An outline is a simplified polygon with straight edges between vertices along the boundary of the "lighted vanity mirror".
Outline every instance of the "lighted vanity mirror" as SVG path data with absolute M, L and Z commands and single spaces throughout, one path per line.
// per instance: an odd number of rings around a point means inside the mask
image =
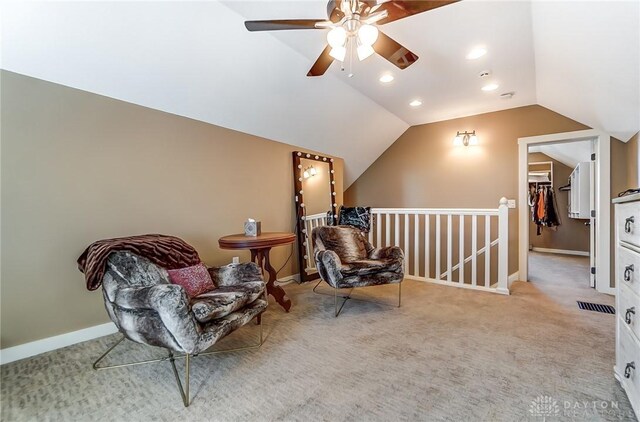
M 336 202 L 334 168 L 332 158 L 299 151 L 294 151 L 293 157 L 294 194 L 296 209 L 298 244 L 298 256 L 301 281 L 310 281 L 319 277 L 315 268 L 314 255 L 311 235 L 314 228 L 326 225 L 334 225 L 337 217 L 337 206 Z

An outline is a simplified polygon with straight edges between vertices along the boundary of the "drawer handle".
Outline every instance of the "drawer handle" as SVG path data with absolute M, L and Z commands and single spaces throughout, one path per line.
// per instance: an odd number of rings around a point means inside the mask
M 631 324 L 632 321 L 631 318 L 632 315 L 635 315 L 635 307 L 631 307 L 626 310 L 625 317 L 625 321 L 627 324 Z
M 627 218 L 626 217 L 624 229 L 627 234 L 631 233 L 632 229 L 632 225 L 634 222 L 634 216 L 632 216 Z
M 631 374 L 631 370 L 635 370 L 635 362 L 629 362 L 631 363 L 627 363 L 625 368 L 624 375 L 626 379 L 630 378 Z
M 634 265 L 632 264 L 627 266 L 626 265 L 624 272 L 624 281 L 629 282 L 630 282 L 632 278 L 632 274 L 634 271 Z

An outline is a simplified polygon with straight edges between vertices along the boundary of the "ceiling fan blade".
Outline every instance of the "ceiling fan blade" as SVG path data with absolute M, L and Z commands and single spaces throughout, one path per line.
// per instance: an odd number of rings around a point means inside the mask
M 379 30 L 378 39 L 372 46 L 375 52 L 396 66 L 401 69 L 405 69 L 413 63 L 418 60 L 418 56 L 397 42 L 380 31 Z
M 378 12 L 370 13 L 369 14 L 366 19 L 360 21 L 366 24 L 374 24 L 384 19 L 384 18 L 388 17 L 388 12 L 385 10 L 383 10 Z
M 315 24 L 315 28 L 320 29 L 325 29 L 334 27 L 336 24 L 331 21 L 327 21 L 329 20 L 325 21 L 318 22 Z
M 320 76 L 324 74 L 330 66 L 334 59 L 330 56 L 331 46 L 327 45 L 316 61 L 308 72 L 307 76 L 311 77 L 316 76 Z
M 387 17 L 378 21 L 377 24 L 381 25 L 414 15 L 428 11 L 460 1 L 461 0 L 425 0 L 417 1 L 375 0 L 362 0 L 372 7 L 372 11 L 380 11 L 385 10 L 389 13 Z
M 312 29 L 316 29 L 316 24 L 326 22 L 326 19 L 296 19 L 294 20 L 269 20 L 247 21 L 244 22 L 246 28 L 250 31 L 262 31 L 285 30 Z

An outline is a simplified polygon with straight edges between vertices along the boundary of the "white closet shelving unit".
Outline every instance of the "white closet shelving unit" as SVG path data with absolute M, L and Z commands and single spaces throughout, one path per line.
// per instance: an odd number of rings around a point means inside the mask
M 577 219 L 590 219 L 591 208 L 590 203 L 592 173 L 591 162 L 580 162 L 571 174 L 569 181 L 571 188 L 569 196 L 569 217 Z

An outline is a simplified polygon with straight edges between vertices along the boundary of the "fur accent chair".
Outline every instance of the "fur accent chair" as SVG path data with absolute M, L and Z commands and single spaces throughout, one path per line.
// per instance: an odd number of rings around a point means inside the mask
M 312 236 L 315 263 L 321 279 L 334 288 L 335 306 L 336 304 L 335 316 L 337 317 L 347 299 L 352 299 L 349 294 L 343 297 L 345 300 L 340 308 L 337 307 L 337 289 L 352 288 L 398 283 L 399 287 L 398 308 L 401 303 L 401 286 L 404 276 L 404 254 L 401 248 L 395 246 L 379 248 L 373 247 L 359 229 L 348 226 L 323 226 L 313 229 Z
M 161 361 L 170 360 L 174 367 L 174 372 L 185 406 L 189 405 L 189 360 L 191 356 L 209 354 L 204 352 L 225 336 L 256 318 L 261 325 L 261 315 L 267 307 L 266 290 L 260 269 L 253 263 L 232 264 L 224 267 L 208 269 L 216 288 L 190 299 L 182 286 L 170 283 L 167 271 L 143 257 L 127 251 L 118 251 L 110 254 L 107 260 L 106 269 L 102 282 L 105 307 L 111 319 L 124 336 L 114 347 L 126 338 L 135 342 L 168 349 L 169 357 L 156 360 Z M 186 394 L 183 389 L 173 361 L 184 356 L 186 360 Z M 109 350 L 94 363 L 94 369 L 106 369 L 110 367 L 98 367 L 99 362 L 113 349 Z M 262 344 L 262 326 L 260 326 L 260 341 L 256 348 Z M 174 352 L 183 355 L 174 357 Z

